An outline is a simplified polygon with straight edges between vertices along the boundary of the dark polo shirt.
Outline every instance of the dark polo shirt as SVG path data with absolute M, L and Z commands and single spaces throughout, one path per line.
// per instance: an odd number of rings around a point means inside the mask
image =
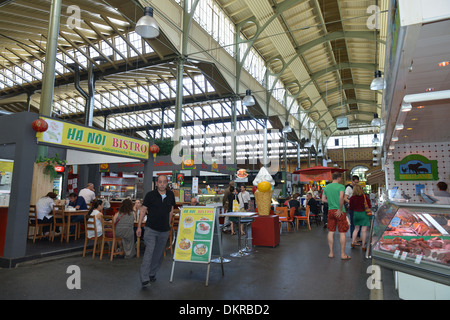
M 143 206 L 147 207 L 148 212 L 147 217 L 146 226 L 156 231 L 163 232 L 170 230 L 170 223 L 169 219 L 170 213 L 172 206 L 175 206 L 175 199 L 174 194 L 171 190 L 166 190 L 166 196 L 163 201 L 161 194 L 156 190 L 154 190 L 147 193 L 145 197 L 143 202 Z

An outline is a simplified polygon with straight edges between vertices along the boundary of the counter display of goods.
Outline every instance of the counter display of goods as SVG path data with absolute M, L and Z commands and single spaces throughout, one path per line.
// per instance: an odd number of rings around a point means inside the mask
M 224 194 L 210 194 L 212 195 L 206 194 L 200 194 L 199 197 L 199 204 L 203 205 L 207 205 L 215 203 L 222 203 L 223 195 Z
M 376 263 L 398 270 L 416 275 L 425 278 L 444 283 L 450 283 L 450 207 L 441 205 L 426 205 L 395 203 L 387 202 L 379 208 L 374 221 L 372 240 L 372 255 Z

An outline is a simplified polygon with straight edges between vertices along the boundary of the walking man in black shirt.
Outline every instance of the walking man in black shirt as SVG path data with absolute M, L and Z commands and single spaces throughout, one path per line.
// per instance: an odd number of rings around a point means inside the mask
M 144 217 L 148 212 L 144 235 L 145 251 L 141 267 L 140 274 L 142 286 L 146 287 L 152 282 L 156 281 L 156 274 L 162 263 L 163 255 L 170 231 L 170 222 L 172 218 L 173 210 L 175 203 L 174 193 L 167 189 L 168 181 L 168 177 L 164 175 L 160 175 L 157 180 L 156 189 L 147 193 L 144 199 L 140 212 L 138 226 L 136 232 L 137 237 L 141 237 L 141 225 Z

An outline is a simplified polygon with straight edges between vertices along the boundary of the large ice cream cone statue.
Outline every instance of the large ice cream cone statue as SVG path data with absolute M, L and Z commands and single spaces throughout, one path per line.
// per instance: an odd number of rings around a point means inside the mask
M 258 210 L 258 215 L 266 216 L 270 214 L 272 198 L 273 193 L 272 186 L 275 183 L 272 177 L 269 173 L 266 168 L 262 167 L 260 171 L 253 182 L 257 189 L 254 194 L 255 196 L 256 206 Z
M 254 195 L 255 195 L 256 205 L 258 210 L 258 214 L 264 216 L 266 216 L 270 214 L 271 204 L 273 191 L 272 190 L 264 192 L 259 192 L 261 191 L 257 190 Z

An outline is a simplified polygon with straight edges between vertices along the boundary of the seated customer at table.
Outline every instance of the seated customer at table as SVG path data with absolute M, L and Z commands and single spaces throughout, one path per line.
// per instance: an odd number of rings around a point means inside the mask
M 76 193 L 70 193 L 69 196 L 69 202 L 68 206 L 70 206 L 76 209 L 77 210 L 88 210 L 88 208 L 84 198 L 83 197 L 79 197 Z
M 135 242 L 134 238 L 135 234 L 134 229 L 134 217 L 133 204 L 130 199 L 124 199 L 117 213 L 114 215 L 113 220 L 115 224 L 115 230 L 116 236 L 122 238 L 122 241 L 120 245 L 125 253 L 125 258 L 133 258 L 136 254 Z
M 53 205 L 55 204 L 54 200 L 56 199 L 57 195 L 52 192 L 48 192 L 47 195 L 39 199 L 36 204 L 36 213 L 38 221 L 38 223 L 53 223 L 53 217 L 51 214 L 53 210 Z M 50 226 L 43 226 L 42 229 L 44 235 L 48 237 L 50 230 Z
M 89 210 L 88 215 L 89 216 L 95 216 L 97 237 L 103 236 L 102 235 L 102 223 L 101 219 L 103 218 L 102 209 L 103 211 L 103 201 L 101 200 L 95 200 L 93 205 L 91 209 Z M 93 230 L 88 230 L 88 237 L 92 239 L 95 235 L 95 234 Z M 92 221 L 92 217 L 88 219 Z
M 312 192 L 308 192 L 306 195 L 306 205 L 309 205 L 310 210 L 310 214 L 317 214 L 319 213 L 319 209 L 317 201 L 314 198 Z M 306 214 L 306 210 L 301 210 L 300 213 L 301 216 L 305 216 Z
M 298 195 L 300 194 L 296 193 L 292 196 L 292 199 L 288 202 L 289 208 L 289 209 L 294 207 L 295 208 L 296 208 L 294 215 L 299 215 L 300 202 L 296 199 L 300 196 Z
M 76 209 L 77 210 L 88 210 L 87 205 L 83 197 L 79 197 L 76 193 L 70 193 L 69 196 L 69 202 L 68 206 L 70 206 Z M 76 216 L 71 216 L 70 222 L 80 222 L 84 221 L 84 216 L 82 215 L 78 215 Z M 70 231 L 72 234 L 75 229 L 75 226 L 71 226 Z

